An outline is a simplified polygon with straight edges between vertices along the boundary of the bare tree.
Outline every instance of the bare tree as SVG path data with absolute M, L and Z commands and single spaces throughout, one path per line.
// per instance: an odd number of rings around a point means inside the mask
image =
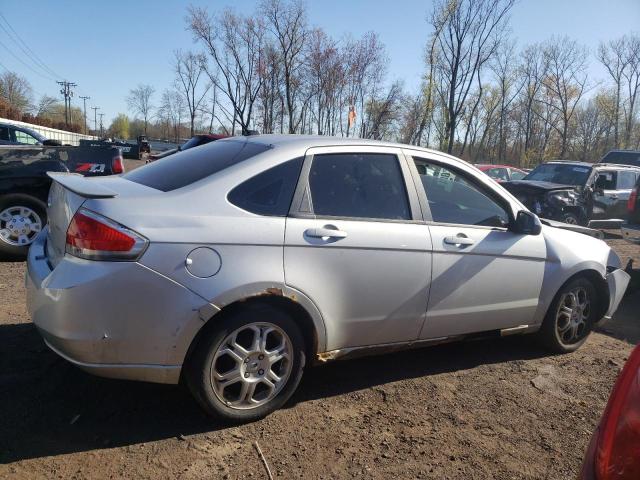
M 553 37 L 545 43 L 543 51 L 548 69 L 543 84 L 549 95 L 548 105 L 559 114 L 560 124 L 553 124 L 554 129 L 561 135 L 561 148 L 559 154 L 563 159 L 567 153 L 569 126 L 576 108 L 585 91 L 587 84 L 586 63 L 588 54 L 586 48 L 581 46 L 575 41 L 565 37 L 561 38 Z
M 615 148 L 619 148 L 619 125 L 621 96 L 623 77 L 629 66 L 631 59 L 627 52 L 627 37 L 623 37 L 607 42 L 601 42 L 597 52 L 597 58 L 603 65 L 611 77 L 614 83 L 615 95 L 614 126 L 614 144 Z
M 635 108 L 638 94 L 640 90 L 640 37 L 637 33 L 627 37 L 626 45 L 626 49 L 628 65 L 628 69 L 623 71 L 623 76 L 626 82 L 627 92 L 625 119 L 625 147 L 630 149 L 631 141 L 631 135 L 635 119 Z
M 531 142 L 533 134 L 533 125 L 535 116 L 534 111 L 541 87 L 542 87 L 542 81 L 546 74 L 547 65 L 540 44 L 535 44 L 529 46 L 522 51 L 521 56 L 521 62 L 519 68 L 519 73 L 522 83 L 521 111 L 523 119 L 522 124 L 522 128 L 524 135 L 524 154 L 527 155 L 531 147 Z
M 212 66 L 206 65 L 205 68 L 211 81 L 230 103 L 231 113 L 220 105 L 222 112 L 231 118 L 231 132 L 233 133 L 236 122 L 244 132 L 250 128 L 254 106 L 263 81 L 259 73 L 263 53 L 265 29 L 262 21 L 255 17 L 245 17 L 226 10 L 216 19 L 210 15 L 205 8 L 189 7 L 188 25 L 196 40 L 203 43 L 212 62 Z
M 33 112 L 36 117 L 46 115 L 52 112 L 54 106 L 58 103 L 56 98 L 50 96 L 46 95 L 42 95 L 35 105 L 33 107 Z
M 200 81 L 204 70 L 204 65 L 206 61 L 204 55 L 191 52 L 183 52 L 180 50 L 174 52 L 175 60 L 174 69 L 176 76 L 176 87 L 185 98 L 190 120 L 190 135 L 193 136 L 195 132 L 194 129 L 195 119 L 208 92 L 210 87 L 208 83 L 203 85 Z
M 150 85 L 139 84 L 136 88 L 130 90 L 126 100 L 129 108 L 136 114 L 141 115 L 144 123 L 144 133 L 147 134 L 147 130 L 150 117 L 151 118 L 154 107 L 152 104 L 151 99 L 156 90 Z
M 466 104 L 467 99 L 478 72 L 494 53 L 505 31 L 508 13 L 516 0 L 459 0 L 454 2 L 450 0 L 439 0 L 430 21 L 435 31 L 444 17 L 444 24 L 437 38 L 438 50 L 437 68 L 444 79 L 447 93 L 446 104 L 446 151 L 451 154 L 453 149 L 458 119 Z
M 302 115 L 297 113 L 301 88 L 300 76 L 305 65 L 304 50 L 306 39 L 308 35 L 305 5 L 299 0 L 263 0 L 261 8 L 280 51 L 280 59 L 282 63 L 284 89 L 288 119 L 289 133 L 295 133 L 302 119 Z
M 11 71 L 5 71 L 0 77 L 0 98 L 4 99 L 10 106 L 19 112 L 25 111 L 28 107 L 31 101 L 32 91 L 31 87 L 27 79 Z

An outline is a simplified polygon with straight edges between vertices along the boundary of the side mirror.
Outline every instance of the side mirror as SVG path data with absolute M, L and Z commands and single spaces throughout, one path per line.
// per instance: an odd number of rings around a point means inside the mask
M 62 144 L 61 142 L 56 140 L 47 139 L 42 142 L 43 147 L 44 146 L 62 146 Z
M 540 235 L 542 227 L 540 220 L 534 213 L 524 210 L 520 210 L 518 213 L 512 229 L 511 230 L 515 233 L 523 234 L 528 235 Z

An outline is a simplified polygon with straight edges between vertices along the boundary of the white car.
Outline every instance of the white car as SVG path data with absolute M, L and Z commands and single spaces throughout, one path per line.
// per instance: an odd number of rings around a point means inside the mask
M 176 384 L 182 376 L 207 412 L 227 420 L 244 421 L 260 418 L 282 405 L 296 389 L 307 361 L 325 361 L 361 354 L 439 343 L 488 332 L 501 335 L 533 333 L 556 353 L 578 349 L 597 322 L 612 315 L 618 306 L 629 279 L 615 253 L 600 239 L 544 224 L 497 183 L 466 162 L 432 150 L 390 143 L 323 137 L 261 135 L 224 139 L 162 159 L 118 177 L 86 178 L 70 174 L 52 174 L 48 225 L 30 248 L 27 280 L 29 313 L 48 345 L 67 360 L 97 375 Z

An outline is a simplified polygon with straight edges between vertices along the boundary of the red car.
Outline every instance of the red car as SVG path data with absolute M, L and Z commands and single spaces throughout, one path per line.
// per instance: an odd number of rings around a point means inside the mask
M 476 164 L 475 166 L 482 171 L 495 180 L 499 182 L 515 180 L 520 180 L 526 176 L 527 172 L 519 168 L 508 165 L 484 164 Z
M 611 393 L 608 403 L 597 428 L 593 434 L 585 455 L 579 480 L 635 480 L 640 479 L 640 346 L 636 346 L 619 376 Z
M 157 154 L 149 155 L 148 158 L 147 163 L 153 161 L 169 156 L 179 151 L 181 151 L 202 145 L 227 137 L 226 135 L 210 134 L 197 134 L 190 139 L 182 145 L 175 149 L 171 149 Z

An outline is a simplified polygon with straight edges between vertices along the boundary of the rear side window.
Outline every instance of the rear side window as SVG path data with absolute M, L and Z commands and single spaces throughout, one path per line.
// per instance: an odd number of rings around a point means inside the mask
M 309 183 L 313 213 L 320 216 L 327 216 L 374 219 L 407 220 L 411 218 L 405 184 L 397 157 L 391 154 L 355 153 L 357 154 L 322 154 L 314 156 L 309 176 Z
M 631 171 L 618 171 L 617 189 L 630 189 L 634 188 L 636 181 L 636 174 Z
M 0 140 L 7 141 L 11 141 L 11 140 L 9 132 L 9 128 L 4 126 L 0 126 Z
M 201 148 L 182 151 L 139 168 L 124 175 L 125 179 L 162 191 L 170 191 L 184 187 L 216 173 L 222 170 L 268 150 L 269 146 L 244 140 L 215 141 Z
M 228 195 L 228 200 L 235 205 L 254 214 L 272 216 L 286 216 L 289 210 L 298 179 L 303 163 L 303 158 L 301 157 L 286 162 L 271 168 L 247 180 L 233 189 Z

